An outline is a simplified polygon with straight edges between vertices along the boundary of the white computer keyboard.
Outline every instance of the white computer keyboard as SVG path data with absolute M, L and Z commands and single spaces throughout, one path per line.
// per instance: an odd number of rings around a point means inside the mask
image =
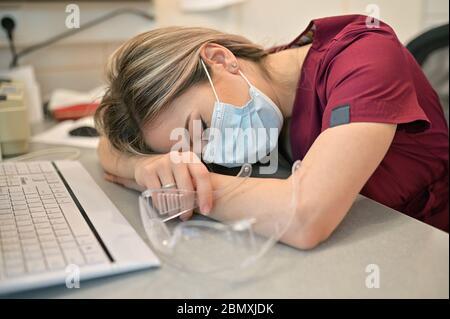
M 67 265 L 72 264 L 80 266 L 108 262 L 108 258 L 87 221 L 83 216 L 54 166 L 49 162 L 36 163 L 16 162 L 0 163 L 0 278 L 19 276 L 47 271 L 64 269 Z

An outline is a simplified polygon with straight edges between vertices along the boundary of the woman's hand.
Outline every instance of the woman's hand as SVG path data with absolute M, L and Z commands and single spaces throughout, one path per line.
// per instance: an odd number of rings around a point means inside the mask
M 198 195 L 197 199 L 199 204 L 200 212 L 207 215 L 211 210 L 213 205 L 213 191 L 209 172 L 205 165 L 202 163 L 195 153 L 189 152 L 171 152 L 163 155 L 150 158 L 143 157 L 136 162 L 134 174 L 135 184 L 130 181 L 124 181 L 124 185 L 132 188 L 151 189 L 156 189 L 161 188 L 166 185 L 175 185 L 176 188 L 186 190 L 196 191 Z M 181 219 L 185 220 L 191 217 L 192 211 L 182 214 Z

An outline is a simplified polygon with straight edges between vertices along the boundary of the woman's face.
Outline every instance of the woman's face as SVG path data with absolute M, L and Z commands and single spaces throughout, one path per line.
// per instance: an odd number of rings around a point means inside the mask
M 174 129 L 184 128 L 189 135 L 191 147 L 194 142 L 201 142 L 201 130 L 211 126 L 211 120 L 216 99 L 211 86 L 208 81 L 194 85 L 177 98 L 169 105 L 165 109 L 156 120 L 144 127 L 144 139 L 149 148 L 158 153 L 166 153 L 170 151 L 173 145 L 180 141 L 178 136 L 174 141 L 169 138 Z M 201 57 L 209 67 L 211 77 L 220 102 L 224 102 L 237 106 L 243 106 L 250 100 L 248 84 L 238 72 L 240 70 L 246 75 L 250 82 L 273 100 L 271 89 L 258 67 L 252 62 L 236 59 L 232 53 L 223 47 L 213 45 L 212 49 L 207 47 Z

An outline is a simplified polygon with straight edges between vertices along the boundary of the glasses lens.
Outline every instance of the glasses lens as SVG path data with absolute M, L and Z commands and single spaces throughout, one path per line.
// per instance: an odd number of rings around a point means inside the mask
M 267 239 L 255 235 L 250 227 L 237 230 L 231 226 L 209 221 L 189 221 L 178 225 L 175 229 L 173 234 L 172 261 L 181 266 L 185 270 L 205 273 L 219 271 L 223 269 L 237 268 L 242 267 L 253 257 L 258 254 Z

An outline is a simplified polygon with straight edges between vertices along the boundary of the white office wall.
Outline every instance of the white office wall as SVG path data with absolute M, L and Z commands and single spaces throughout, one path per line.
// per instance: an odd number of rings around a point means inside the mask
M 186 12 L 181 11 L 177 0 L 155 0 L 155 12 L 158 18 L 157 25 L 205 25 L 228 31 L 239 32 L 254 40 L 267 45 L 282 43 L 290 40 L 301 32 L 307 25 L 311 19 L 328 16 L 354 13 L 367 14 L 371 12 L 368 5 L 378 5 L 380 12 L 380 18 L 392 26 L 401 40 L 405 43 L 421 32 L 424 28 L 448 21 L 449 10 L 448 5 L 448 0 L 322 0 L 318 1 L 300 0 L 247 0 L 240 4 L 222 10 L 198 13 Z
M 79 2 L 83 22 L 118 7 L 131 6 L 152 12 L 157 16 L 156 26 L 175 25 L 200 25 L 213 27 L 226 31 L 240 33 L 261 44 L 267 46 L 288 42 L 301 32 L 312 18 L 353 13 L 366 13 L 367 4 L 377 4 L 380 9 L 381 19 L 392 25 L 400 38 L 405 43 L 425 29 L 441 23 L 448 22 L 449 7 L 448 0 L 322 0 L 318 1 L 302 0 L 247 0 L 240 4 L 219 10 L 193 13 L 181 12 L 178 0 L 155 0 L 147 2 L 94 3 Z M 48 97 L 51 91 L 60 87 L 82 90 L 89 90 L 103 82 L 104 66 L 108 56 L 119 44 L 132 35 L 152 26 L 131 17 L 123 17 L 98 27 L 35 53 L 22 60 L 23 64 L 31 64 L 36 67 L 37 77 L 41 85 L 44 98 Z M 11 11 L 18 19 L 17 37 L 20 48 L 61 32 L 65 16 L 65 3 L 0 2 L 0 18 Z M 8 67 L 9 53 L 7 49 L 4 34 L 0 31 L 0 68 Z
M 154 23 L 132 15 L 121 15 L 106 22 L 26 56 L 20 60 L 20 65 L 30 64 L 35 67 L 37 79 L 41 87 L 43 99 L 46 100 L 54 89 L 61 88 L 66 88 L 83 91 L 87 91 L 104 83 L 104 67 L 109 56 L 121 43 L 135 34 L 154 28 Z M 2 1 L 0 5 L 0 20 L 4 15 L 12 16 L 16 21 L 15 40 L 18 51 L 31 45 L 50 38 L 68 30 L 65 24 L 67 3 L 75 3 L 79 5 L 81 24 L 120 8 L 133 8 L 152 13 L 151 2 L 127 2 L 129 1 L 107 3 L 94 1 L 90 2 L 65 1 L 57 2 L 24 2 Z M 0 29 L 0 69 L 8 68 L 11 58 L 4 32 Z

